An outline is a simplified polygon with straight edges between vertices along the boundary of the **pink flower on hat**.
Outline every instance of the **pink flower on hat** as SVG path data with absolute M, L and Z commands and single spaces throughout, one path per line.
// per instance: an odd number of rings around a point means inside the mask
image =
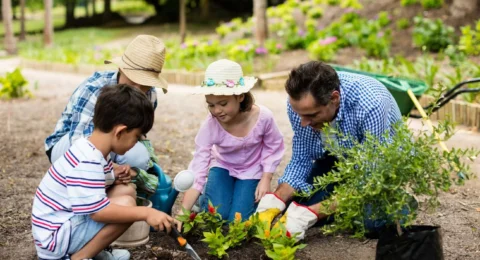
M 235 86 L 235 82 L 232 80 L 226 80 L 226 83 L 225 83 L 227 87 L 232 88 Z

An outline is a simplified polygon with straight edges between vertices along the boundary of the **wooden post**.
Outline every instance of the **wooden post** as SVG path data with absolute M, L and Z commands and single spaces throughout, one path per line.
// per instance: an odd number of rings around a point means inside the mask
M 180 31 L 181 43 L 183 43 L 185 42 L 186 34 L 186 2 L 185 0 L 181 0 L 179 1 L 180 7 L 179 15 L 180 21 L 179 20 L 180 27 Z

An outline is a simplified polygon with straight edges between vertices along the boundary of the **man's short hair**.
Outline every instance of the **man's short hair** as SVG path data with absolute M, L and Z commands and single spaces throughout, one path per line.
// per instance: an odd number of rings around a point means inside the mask
M 136 88 L 126 84 L 117 84 L 119 85 L 106 86 L 102 88 L 100 94 L 97 99 L 93 118 L 94 128 L 106 133 L 110 132 L 116 125 L 126 125 L 128 131 L 138 128 L 141 129 L 142 134 L 146 134 L 152 128 L 154 120 L 154 109 L 152 104 L 145 94 L 143 92 Z
M 295 100 L 299 100 L 304 96 L 309 93 L 313 96 L 318 106 L 319 105 L 327 105 L 330 100 L 331 95 L 333 91 L 340 91 L 340 81 L 337 73 L 332 67 L 321 61 L 310 61 L 310 62 L 303 64 L 292 70 L 286 83 L 285 87 L 286 91 L 290 97 Z

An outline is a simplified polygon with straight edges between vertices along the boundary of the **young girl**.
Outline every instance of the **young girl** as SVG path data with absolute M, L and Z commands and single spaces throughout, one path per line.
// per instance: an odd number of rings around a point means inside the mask
M 185 193 L 182 205 L 186 209 L 190 210 L 198 198 L 201 210 L 208 210 L 209 199 L 225 220 L 233 221 L 236 212 L 241 213 L 243 219 L 247 219 L 255 210 L 255 204 L 269 191 L 272 176 L 284 153 L 284 147 L 283 136 L 279 131 L 274 121 L 272 112 L 264 106 L 254 104 L 254 99 L 250 91 L 258 79 L 251 77 L 243 77 L 243 72 L 239 64 L 232 61 L 223 59 L 212 63 L 208 67 L 205 74 L 205 79 L 201 86 L 195 88 L 194 93 L 205 95 L 206 101 L 210 113 L 199 130 L 195 139 L 196 147 L 194 157 L 189 166 L 189 170 L 195 172 L 195 181 L 193 187 Z

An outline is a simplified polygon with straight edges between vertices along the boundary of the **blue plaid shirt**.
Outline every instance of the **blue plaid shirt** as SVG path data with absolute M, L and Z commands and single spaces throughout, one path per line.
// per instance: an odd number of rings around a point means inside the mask
M 65 134 L 69 134 L 71 143 L 81 137 L 87 137 L 91 135 L 93 131 L 93 118 L 95 103 L 102 87 L 109 85 L 116 85 L 118 82 L 117 78 L 118 74 L 118 71 L 106 71 L 102 72 L 96 72 L 82 83 L 76 88 L 56 125 L 54 132 L 45 140 L 45 149 L 48 150 L 56 144 Z M 151 101 L 155 109 L 157 104 L 157 96 L 155 88 L 151 88 L 147 93 L 147 96 Z
M 391 129 L 395 123 L 402 119 L 401 114 L 397 104 L 393 97 L 383 84 L 373 78 L 345 72 L 338 72 L 340 83 L 340 107 L 335 119 L 337 131 L 357 139 L 356 141 L 362 142 L 365 137 L 365 133 L 368 132 L 377 136 L 381 136 L 387 130 Z M 284 183 L 288 184 L 298 191 L 302 190 L 307 192 L 314 187 L 306 182 L 311 171 L 315 160 L 322 158 L 325 152 L 324 145 L 322 144 L 321 135 L 309 126 L 303 128 L 300 123 L 301 119 L 292 109 L 288 101 L 287 110 L 290 122 L 292 126 L 294 134 L 293 139 L 292 158 L 285 170 L 284 174 L 279 180 L 279 184 Z M 352 147 L 353 143 L 351 139 L 349 140 L 337 138 L 338 144 L 344 147 Z

